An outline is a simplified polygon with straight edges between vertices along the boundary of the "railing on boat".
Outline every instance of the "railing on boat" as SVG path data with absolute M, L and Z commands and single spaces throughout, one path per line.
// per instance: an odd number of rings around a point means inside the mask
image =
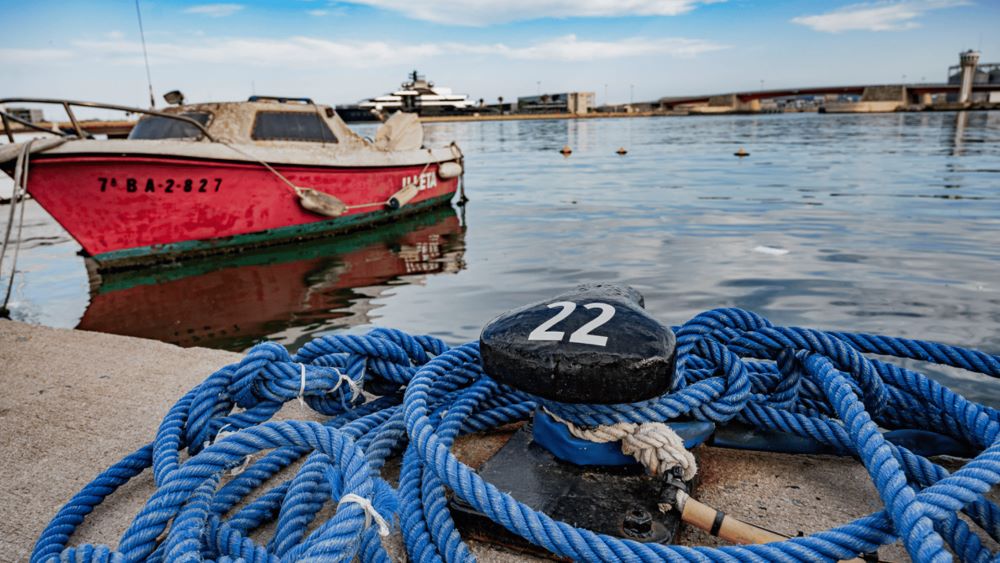
M 9 123 L 12 121 L 34 130 L 66 136 L 72 136 L 68 133 L 53 130 L 43 127 L 9 113 L 3 108 L 6 103 L 31 103 L 61 105 L 69 118 L 78 138 L 85 139 L 88 135 L 73 112 L 72 107 L 81 107 L 103 109 L 163 117 L 184 122 L 195 127 L 210 141 L 216 142 L 204 125 L 189 117 L 152 110 L 112 104 L 61 99 L 37 98 L 0 98 L 0 118 L 9 141 L 14 142 L 13 134 Z

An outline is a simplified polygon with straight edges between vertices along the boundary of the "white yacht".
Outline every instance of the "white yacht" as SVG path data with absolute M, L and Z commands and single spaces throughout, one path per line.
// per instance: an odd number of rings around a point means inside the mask
M 466 113 L 476 110 L 475 102 L 464 94 L 454 94 L 450 88 L 437 86 L 432 82 L 427 81 L 425 77 L 414 70 L 409 76 L 409 80 L 403 83 L 400 90 L 391 93 L 366 100 L 358 104 L 358 107 L 366 112 L 390 112 L 398 110 L 416 113 L 420 115 L 444 115 Z

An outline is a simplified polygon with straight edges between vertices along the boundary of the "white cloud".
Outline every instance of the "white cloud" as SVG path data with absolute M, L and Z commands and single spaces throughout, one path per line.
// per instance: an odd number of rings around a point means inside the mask
M 313 10 L 308 10 L 307 13 L 308 14 L 315 17 L 321 17 L 329 15 L 331 13 L 327 10 L 315 9 Z
M 672 16 L 689 12 L 699 5 L 720 2 L 726 0 L 350 0 L 350 2 L 399 12 L 411 18 L 440 23 L 478 26 L 551 17 L 556 18 L 614 16 Z
M 209 64 L 246 64 L 264 66 L 283 66 L 306 67 L 319 63 L 350 67 L 391 64 L 434 56 L 443 53 L 443 46 L 435 44 L 408 44 L 392 45 L 379 41 L 341 43 L 322 39 L 298 36 L 280 40 L 252 38 L 203 38 L 172 43 L 148 43 L 149 57 L 154 64 L 186 63 Z M 73 43 L 81 50 L 81 55 L 105 60 L 112 63 L 139 64 L 142 60 L 141 44 L 133 41 L 80 40 Z
M 347 67 L 364 67 L 414 63 L 431 57 L 464 55 L 480 57 L 501 57 L 505 59 L 574 62 L 648 56 L 665 56 L 685 58 L 723 49 L 727 46 L 699 39 L 633 37 L 610 41 L 581 40 L 573 34 L 524 45 L 510 45 L 503 43 L 389 43 L 380 41 L 340 42 L 312 37 L 298 36 L 285 39 L 189 37 L 175 42 L 152 42 L 147 45 L 152 64 L 192 63 L 201 64 L 246 64 L 262 66 L 282 66 L 307 67 L 319 64 Z M 45 60 L 78 60 L 99 61 L 114 64 L 142 64 L 142 48 L 139 42 L 121 39 L 87 39 L 73 42 L 74 50 L 51 50 L 47 55 L 35 50 L 0 50 L 0 62 L 11 63 Z
M 724 49 L 726 46 L 702 40 L 681 38 L 660 38 L 656 39 L 637 37 L 613 41 L 596 41 L 580 40 L 574 35 L 568 35 L 522 47 L 512 47 L 502 44 L 486 46 L 466 46 L 467 52 L 477 52 L 485 54 L 494 53 L 513 59 L 533 60 L 580 61 L 659 55 L 678 57 L 691 57 L 703 53 Z
M 230 16 L 244 9 L 244 5 L 232 3 L 213 3 L 193 6 L 184 10 L 185 13 L 204 15 L 212 17 L 225 17 Z
M 74 57 L 74 51 L 63 49 L 40 49 L 8 48 L 0 48 L 0 62 L 7 64 L 28 64 L 48 62 L 56 62 L 68 60 Z
M 871 3 L 854 4 L 821 14 L 796 17 L 791 22 L 807 26 L 817 31 L 832 33 L 857 30 L 872 31 L 894 31 L 918 28 L 921 24 L 917 20 L 927 12 L 934 10 L 959 6 L 968 4 L 967 0 L 902 0 Z

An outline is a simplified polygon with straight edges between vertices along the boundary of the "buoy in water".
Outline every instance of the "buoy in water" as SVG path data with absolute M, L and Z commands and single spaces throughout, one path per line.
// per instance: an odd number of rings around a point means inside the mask
M 750 155 L 750 153 L 746 151 L 743 147 L 740 147 L 739 150 L 734 153 L 734 155 L 741 158 L 746 157 Z
M 617 154 L 622 156 L 626 155 L 628 151 L 623 147 L 620 147 L 616 152 Z
M 572 149 L 567 145 L 565 145 L 559 152 L 565 156 L 568 156 L 572 153 Z

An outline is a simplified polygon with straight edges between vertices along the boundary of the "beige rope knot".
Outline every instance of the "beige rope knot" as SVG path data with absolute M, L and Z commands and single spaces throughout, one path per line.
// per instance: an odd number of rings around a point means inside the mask
M 693 454 L 684 447 L 683 439 L 667 425 L 660 422 L 638 423 L 620 423 L 590 428 L 582 428 L 553 414 L 548 409 L 542 409 L 552 418 L 565 425 L 571 434 L 578 438 L 597 443 L 621 442 L 622 453 L 633 457 L 638 461 L 653 475 L 658 475 L 666 472 L 675 467 L 681 467 L 682 477 L 685 481 L 692 479 L 697 474 L 697 465 Z

